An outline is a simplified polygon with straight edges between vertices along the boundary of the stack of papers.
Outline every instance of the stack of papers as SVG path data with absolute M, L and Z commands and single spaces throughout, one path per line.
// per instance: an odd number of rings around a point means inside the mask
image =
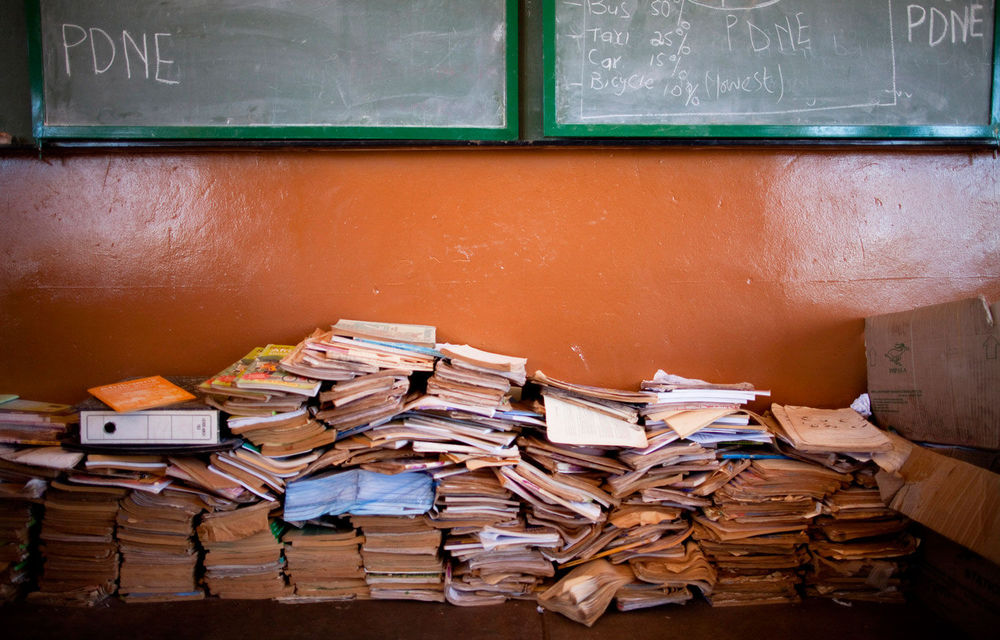
M 25 400 L 15 398 L 0 403 L 0 443 L 10 443 L 32 445 L 58 445 L 69 439 L 69 427 L 79 423 L 79 415 L 70 405 Z
M 313 418 L 305 408 L 299 408 L 292 411 L 264 416 L 254 416 L 232 417 L 228 418 L 228 427 L 233 434 L 243 436 L 259 448 L 261 454 L 267 457 L 284 457 L 305 454 L 322 447 L 332 444 L 336 438 L 336 432 Z
M 541 549 L 557 547 L 562 543 L 559 531 L 549 527 L 531 527 L 516 519 L 485 526 L 465 535 L 450 535 L 444 546 L 456 564 L 446 587 L 446 599 L 453 604 L 467 606 L 498 603 L 511 598 L 522 598 L 530 595 L 543 579 L 555 575 L 554 565 L 542 554 Z
M 763 459 L 754 461 L 731 481 L 713 493 L 713 505 L 694 515 L 694 535 L 718 571 L 718 581 L 708 599 L 715 606 L 798 602 L 799 567 L 809 559 L 802 545 L 809 540 L 806 532 L 812 520 L 821 513 L 820 500 L 852 482 L 851 476 L 799 461 Z
M 554 575 L 554 565 L 540 553 L 539 549 L 561 545 L 560 533 L 551 527 L 528 527 L 519 517 L 521 503 L 506 489 L 502 487 L 496 475 L 490 468 L 445 475 L 438 483 L 434 509 L 427 515 L 433 526 L 451 530 L 443 546 L 452 559 L 451 575 L 444 591 L 448 602 L 461 606 L 473 606 L 502 602 L 507 599 L 528 597 L 543 578 Z
M 520 510 L 520 502 L 514 499 L 510 491 L 503 488 L 492 471 L 487 469 L 445 475 L 437 483 L 433 508 L 427 515 L 435 527 L 466 533 L 477 532 L 483 527 L 516 519 Z
M 234 502 L 245 503 L 256 501 L 258 498 L 236 481 L 212 470 L 209 465 L 198 457 L 190 456 L 169 456 L 168 460 L 170 464 L 166 472 L 168 476 L 181 480 L 184 484 L 183 489 L 189 491 L 195 491 L 213 496 L 223 504 L 230 504 Z M 174 484 L 175 489 L 183 485 Z
M 619 590 L 626 585 L 635 581 L 635 576 L 629 567 L 611 564 L 603 560 L 595 560 L 573 569 L 555 584 L 538 596 L 538 602 L 544 608 L 559 612 L 573 620 L 591 627 L 608 607 Z
M 539 508 L 544 515 L 548 507 L 560 507 L 578 515 L 585 523 L 595 523 L 603 521 L 606 517 L 602 508 L 609 508 L 613 505 L 617 505 L 618 501 L 599 487 L 570 475 L 558 476 L 550 475 L 525 461 L 515 465 L 499 467 L 497 471 L 502 485 L 514 493 L 522 497 L 532 509 Z
M 637 578 L 643 582 L 657 585 L 663 594 L 657 597 L 669 596 L 674 603 L 685 594 L 688 600 L 693 596 L 689 587 L 695 587 L 703 594 L 711 594 L 716 582 L 716 570 L 706 557 L 697 542 L 689 539 L 686 543 L 677 545 L 664 552 L 634 559 L 629 563 Z M 638 608 L 634 602 L 631 608 Z M 653 604 L 659 604 L 654 598 Z M 654 594 L 646 594 L 648 598 Z
M 700 380 L 684 378 L 658 370 L 652 380 L 642 382 L 643 391 L 656 393 L 656 401 L 643 408 L 642 412 L 647 426 L 666 425 L 681 437 L 689 438 L 708 427 L 744 426 L 747 422 L 724 420 L 729 416 L 737 415 L 743 405 L 754 400 L 759 396 L 767 396 L 770 392 L 757 390 L 749 383 L 725 384 L 713 384 Z

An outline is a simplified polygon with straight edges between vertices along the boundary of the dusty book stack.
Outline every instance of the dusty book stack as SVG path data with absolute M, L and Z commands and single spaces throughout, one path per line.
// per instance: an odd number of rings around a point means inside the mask
M 195 494 L 167 489 L 159 494 L 134 490 L 122 502 L 117 518 L 118 528 L 117 532 L 122 558 L 120 574 L 119 595 L 127 601 L 151 602 L 202 599 L 205 593 L 197 584 L 196 572 L 199 556 L 194 540 L 194 518 L 208 506 Z
M 520 504 L 509 491 L 503 488 L 492 471 L 484 469 L 448 475 L 440 479 L 437 485 L 434 508 L 427 515 L 432 525 L 448 532 L 443 548 L 451 560 L 446 586 L 446 598 L 452 604 L 468 606 L 501 602 L 509 598 L 532 597 L 536 585 L 544 578 L 554 575 L 554 568 L 537 550 L 536 532 L 527 531 L 519 520 Z
M 811 556 L 811 565 L 805 579 L 807 594 L 846 600 L 903 602 L 903 579 L 910 559 L 917 549 L 917 540 L 908 531 L 909 520 L 885 506 L 871 472 L 856 472 L 854 485 L 836 492 L 824 500 L 823 515 L 814 520 L 810 529 L 809 552 Z
M 713 494 L 713 504 L 694 517 L 694 535 L 718 571 L 716 584 L 708 598 L 713 605 L 760 604 L 798 601 L 799 570 L 808 558 L 804 546 L 808 539 L 806 531 L 812 518 L 819 514 L 819 501 L 851 481 L 849 476 L 800 461 L 763 459 L 756 461 Z
M 206 514 L 197 528 L 198 540 L 205 550 L 204 563 L 206 585 L 211 594 L 228 599 L 266 599 L 282 597 L 289 594 L 283 575 L 283 562 L 282 547 L 272 527 L 274 523 L 267 517 L 271 506 L 269 502 L 261 502 L 254 505 L 231 510 Z
M 32 536 L 36 524 L 37 512 L 37 505 L 31 501 L 22 499 L 8 499 L 0 498 L 0 603 L 16 599 L 24 593 L 31 579 L 31 566 L 33 541 Z
M 56 445 L 71 441 L 79 423 L 79 413 L 69 405 L 15 398 L 0 402 L 0 443 L 22 444 L 35 446 Z
M 364 534 L 362 554 L 366 582 L 369 586 L 371 599 L 399 599 L 444 602 L 444 582 L 445 566 L 440 554 L 441 532 L 427 524 L 422 517 L 364 516 L 351 516 L 351 523 Z
M 525 371 L 526 359 L 435 341 L 433 327 L 341 321 L 326 331 L 318 330 L 294 347 L 272 345 L 256 350 L 199 386 L 207 401 L 227 411 L 228 437 L 208 449 L 120 452 L 73 452 L 64 447 L 0 447 L 0 494 L 31 501 L 48 489 L 41 539 L 46 562 L 35 600 L 91 603 L 116 591 L 128 601 L 222 597 L 303 602 L 358 599 L 407 599 L 476 606 L 527 598 L 589 626 L 612 604 L 625 611 L 704 598 L 715 607 L 793 602 L 805 594 L 848 600 L 898 601 L 905 583 L 906 559 L 917 546 L 904 518 L 884 505 L 874 474 L 903 464 L 889 438 L 851 409 L 835 411 L 776 405 L 761 416 L 745 406 L 767 393 L 746 383 L 714 384 L 659 372 L 633 390 L 583 385 Z M 9 556 L 20 562 L 25 523 L 16 525 Z M 22 523 L 26 512 L 19 506 L 10 515 Z M 118 544 L 124 558 L 118 578 Z
M 282 537 L 286 562 L 285 572 L 295 595 L 285 599 L 289 601 L 314 601 L 368 599 L 370 594 L 360 551 L 364 537 L 353 527 L 309 526 L 302 529 L 289 529 Z
M 308 399 L 315 396 L 319 388 L 319 381 L 294 375 L 281 367 L 281 360 L 291 353 L 293 346 L 269 344 L 252 350 L 245 356 L 214 376 L 202 382 L 197 389 L 204 396 L 206 403 L 234 416 L 242 417 L 255 416 L 269 416 L 274 414 L 294 411 L 302 407 Z
M 42 503 L 50 479 L 59 478 L 60 472 L 54 469 L 36 466 L 30 463 L 37 453 L 49 451 L 51 447 L 19 449 L 9 445 L 0 445 L 0 603 L 21 597 L 29 590 L 35 580 L 38 570 L 38 529 L 43 510 Z
M 38 583 L 38 591 L 29 594 L 29 599 L 56 604 L 75 604 L 94 605 L 115 594 L 119 572 L 119 552 L 115 534 L 116 520 L 121 499 L 128 493 L 125 489 L 108 487 L 88 487 L 53 481 L 47 491 L 44 503 L 45 512 L 40 533 L 43 568 Z
M 531 599 L 544 580 L 555 575 L 554 564 L 541 553 L 543 549 L 557 546 L 560 541 L 558 533 L 550 528 L 526 526 L 519 518 L 476 529 L 474 533 L 463 536 L 452 534 L 443 546 L 452 559 L 446 592 L 447 600 L 453 604 L 465 606 L 500 603 L 507 599 Z

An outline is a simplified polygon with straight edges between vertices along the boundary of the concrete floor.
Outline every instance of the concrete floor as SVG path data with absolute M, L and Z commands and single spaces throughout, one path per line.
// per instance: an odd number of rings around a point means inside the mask
M 714 609 L 702 601 L 624 613 L 609 611 L 589 629 L 553 612 L 540 613 L 532 602 L 511 602 L 500 606 L 469 608 L 417 602 L 395 601 L 301 604 L 283 604 L 271 601 L 227 601 L 210 599 L 198 602 L 163 604 L 127 604 L 114 600 L 93 609 L 62 608 L 21 603 L 0 607 L 0 634 L 6 638 L 21 640 L 37 638 L 132 638 L 136 640 L 177 640 L 196 637 L 217 640 L 351 639 L 464 640 L 582 640 L 588 638 L 710 640 L 854 640 L 939 637 L 952 639 L 962 637 L 958 631 L 917 604 L 898 605 L 859 603 L 846 607 L 827 600 L 811 599 L 801 604 Z

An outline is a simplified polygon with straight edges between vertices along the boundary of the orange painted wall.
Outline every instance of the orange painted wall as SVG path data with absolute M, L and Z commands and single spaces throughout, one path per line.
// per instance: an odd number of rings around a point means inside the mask
M 1000 174 L 993 152 L 942 152 L 682 149 L 537 149 L 131 153 L 0 158 L 0 192 L 4 231 L 0 244 L 0 390 L 38 399 L 78 401 L 89 386 L 138 375 L 216 372 L 258 344 L 295 341 L 340 317 L 434 324 L 442 339 L 529 358 L 529 366 L 572 381 L 630 387 L 659 369 L 721 382 L 746 380 L 772 390 L 775 401 L 841 407 L 865 389 L 863 316 L 976 295 L 1000 298 Z

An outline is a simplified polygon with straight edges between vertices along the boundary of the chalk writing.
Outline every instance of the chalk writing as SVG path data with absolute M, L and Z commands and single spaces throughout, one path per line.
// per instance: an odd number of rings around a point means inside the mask
M 164 53 L 172 34 L 165 32 L 153 32 L 151 39 L 146 31 L 136 35 L 124 29 L 113 37 L 103 28 L 92 26 L 86 28 L 78 24 L 63 23 L 61 27 L 62 39 L 61 45 L 67 76 L 72 76 L 75 58 L 79 73 L 81 57 L 86 68 L 95 75 L 107 74 L 118 62 L 127 78 L 139 78 L 169 85 L 180 84 L 174 64 L 174 60 L 165 58 Z M 150 39 L 152 42 L 152 73 L 151 64 Z
M 845 0 L 835 3 L 818 0 L 551 0 L 555 7 L 556 122 L 577 123 L 701 123 L 707 121 L 723 123 L 827 124 L 990 124 L 994 5 L 983 0 Z
M 918 4 L 907 4 L 907 37 L 909 41 L 926 39 L 928 46 L 937 47 L 943 43 L 958 44 L 968 43 L 970 39 L 981 39 L 985 38 L 984 7 L 981 3 L 973 3 L 958 7 L 953 7 L 943 10 L 937 7 Z

